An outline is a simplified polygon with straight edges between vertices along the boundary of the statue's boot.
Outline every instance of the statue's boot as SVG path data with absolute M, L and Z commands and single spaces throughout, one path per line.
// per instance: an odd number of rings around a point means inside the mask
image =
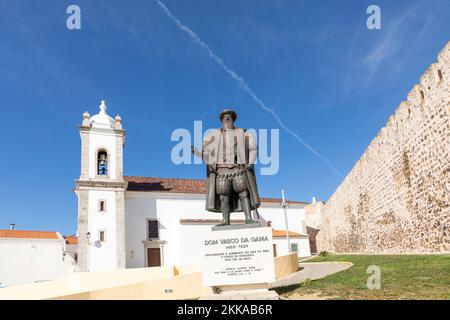
M 223 226 L 230 225 L 230 213 L 223 213 L 223 223 L 218 224 L 215 226 Z
M 251 212 L 250 201 L 247 191 L 244 191 L 239 194 L 239 195 L 241 202 L 242 208 L 244 212 L 245 216 L 245 224 L 249 224 L 258 223 L 258 222 L 253 220 L 251 216 Z
M 258 223 L 258 222 L 252 219 L 250 212 L 245 212 L 245 223 L 248 224 Z

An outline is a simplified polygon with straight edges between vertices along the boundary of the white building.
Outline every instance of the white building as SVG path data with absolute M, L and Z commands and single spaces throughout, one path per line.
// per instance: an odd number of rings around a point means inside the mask
M 4 230 L 0 230 L 0 287 L 21 284 L 53 280 L 67 273 L 74 271 L 76 267 L 75 260 L 69 255 L 65 253 L 66 240 L 58 232 L 44 231 Z
M 212 213 L 205 210 L 205 180 L 133 177 L 123 177 L 123 150 L 125 135 L 120 117 L 111 118 L 106 112 L 106 104 L 102 101 L 99 114 L 91 116 L 85 111 L 80 129 L 81 141 L 81 176 L 76 182 L 75 191 L 78 197 L 78 265 L 80 271 L 91 271 L 166 265 L 199 265 L 201 254 L 201 240 L 205 232 L 211 231 L 211 226 L 220 222 L 222 218 L 221 213 Z M 284 213 L 279 199 L 262 199 L 262 204 L 259 210 L 262 225 L 273 227 L 274 248 L 277 255 L 286 255 L 289 251 L 286 237 Z M 310 256 L 309 242 L 306 230 L 304 207 L 308 203 L 293 201 L 289 201 L 287 212 L 291 251 L 297 251 L 300 256 Z M 243 213 L 233 213 L 231 223 L 243 222 Z

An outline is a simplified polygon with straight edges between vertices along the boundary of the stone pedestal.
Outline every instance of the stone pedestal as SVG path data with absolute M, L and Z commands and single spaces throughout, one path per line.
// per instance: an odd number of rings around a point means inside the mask
M 242 225 L 235 229 L 231 226 L 224 230 L 212 231 L 207 234 L 203 242 L 203 262 L 202 266 L 203 280 L 203 285 L 214 287 L 218 293 L 245 291 L 267 291 L 269 283 L 275 282 L 275 270 L 273 252 L 272 229 L 265 227 L 242 228 Z
M 238 224 L 232 225 L 214 226 L 212 227 L 212 231 L 219 231 L 234 230 L 241 229 L 256 228 L 260 228 L 261 226 L 259 222 L 254 222 L 256 223 L 246 224 Z

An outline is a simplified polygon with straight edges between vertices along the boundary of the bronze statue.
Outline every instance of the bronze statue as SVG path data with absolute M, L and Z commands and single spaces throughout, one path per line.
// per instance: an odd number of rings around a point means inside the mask
M 254 164 L 257 157 L 257 145 L 253 136 L 245 130 L 240 128 L 235 128 L 234 123 L 237 118 L 237 114 L 233 110 L 227 109 L 220 113 L 219 119 L 222 121 L 222 128 L 214 130 L 204 138 L 201 154 L 192 146 L 193 153 L 201 157 L 207 164 L 206 210 L 213 212 L 222 212 L 223 216 L 223 222 L 216 226 L 223 226 L 230 225 L 230 214 L 233 212 L 244 212 L 246 224 L 260 224 L 253 220 L 251 214 L 252 210 L 256 211 L 260 204 L 255 175 Z

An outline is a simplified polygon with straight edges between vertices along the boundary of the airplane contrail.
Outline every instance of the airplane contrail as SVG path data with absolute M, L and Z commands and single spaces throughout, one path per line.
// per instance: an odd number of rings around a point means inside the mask
M 274 110 L 266 106 L 259 98 L 250 87 L 247 82 L 234 71 L 227 66 L 220 57 L 216 55 L 208 45 L 193 31 L 172 14 L 168 8 L 159 0 L 155 0 L 156 2 L 170 19 L 176 24 L 178 28 L 188 34 L 192 41 L 198 45 L 207 52 L 210 58 L 214 61 L 228 74 L 235 80 L 238 82 L 240 87 L 251 96 L 254 101 L 265 111 L 271 114 L 282 128 L 304 146 L 308 150 L 315 155 L 324 161 L 341 177 L 344 175 L 323 155 L 317 151 L 298 135 L 286 126 L 281 120 Z

